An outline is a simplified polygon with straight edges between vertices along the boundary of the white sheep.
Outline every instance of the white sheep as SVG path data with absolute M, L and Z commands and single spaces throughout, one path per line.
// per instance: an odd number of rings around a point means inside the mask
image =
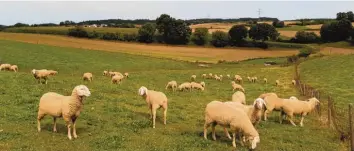
M 204 91 L 204 86 L 202 84 L 194 82 L 191 82 L 191 87 L 194 89 L 196 89 Z
M 174 92 L 177 88 L 177 82 L 175 81 L 172 81 L 168 82 L 165 88 L 167 90 L 169 88 L 171 88 Z
M 256 83 L 257 79 L 257 77 L 252 77 L 251 79 L 253 83 Z
M 247 78 L 249 82 L 252 82 L 252 78 L 248 76 Z
M 192 86 L 191 83 L 187 82 L 185 82 L 180 85 L 178 87 L 179 90 L 182 91 L 186 89 L 191 91 L 192 90 Z
M 265 93 L 261 94 L 258 98 L 262 98 L 264 100 L 266 96 L 268 96 L 272 95 L 276 97 L 278 97 L 276 93 Z
M 126 78 L 129 78 L 129 73 L 127 72 L 125 72 L 124 75 Z
M 228 74 L 225 76 L 229 79 L 231 79 L 231 78 L 230 74 Z
M 264 119 L 266 122 L 267 118 L 267 115 L 273 111 L 273 110 L 277 111 L 281 111 L 283 106 L 284 99 L 280 98 L 275 95 L 267 95 L 269 96 L 265 96 L 264 101 L 265 101 L 265 105 L 266 109 L 264 113 Z
M 0 67 L 0 71 L 5 70 L 10 70 L 11 64 L 1 64 Z
M 206 86 L 204 81 L 200 82 L 200 83 L 205 89 L 205 85 Z
M 152 90 L 149 90 L 145 87 L 143 86 L 139 88 L 139 95 L 142 96 L 145 100 L 150 110 L 150 114 L 153 121 L 153 128 L 155 128 L 156 110 L 161 107 L 163 108 L 164 112 L 164 125 L 166 125 L 166 121 L 168 104 L 168 100 L 165 94 L 164 93 Z
M 84 73 L 83 76 L 83 80 L 85 81 L 86 80 L 90 82 L 93 80 L 93 76 L 92 73 L 86 72 L 88 73 Z
M 207 77 L 207 75 L 206 74 L 202 74 L 201 78 L 202 77 L 204 79 L 208 78 Z
M 112 76 L 111 80 L 112 84 L 120 84 L 121 82 L 124 78 L 124 76 L 120 75 L 115 75 L 113 76 Z
M 9 69 L 11 71 L 18 72 L 18 66 L 16 65 L 11 65 Z
M 54 70 L 48 70 L 46 71 L 50 74 L 48 75 L 54 75 L 58 74 L 58 72 Z
M 264 83 L 267 83 L 268 79 L 267 81 L 267 78 L 265 78 L 263 79 Z
M 280 123 L 282 123 L 283 116 L 286 115 L 287 115 L 288 118 L 292 125 L 296 126 L 292 119 L 294 114 L 300 114 L 301 116 L 300 126 L 302 127 L 304 118 L 307 114 L 314 110 L 314 108 L 321 102 L 316 98 L 311 98 L 307 100 L 309 101 L 299 101 L 301 100 L 295 101 L 284 101 L 283 103 L 281 117 L 282 115 Z
M 211 73 L 208 74 L 209 77 L 207 78 L 212 79 L 213 78 L 213 74 Z
M 37 127 L 39 133 L 41 130 L 40 121 L 42 120 L 45 115 L 49 115 L 53 117 L 54 122 L 53 131 L 56 132 L 56 119 L 59 117 L 63 117 L 63 118 L 66 123 L 68 131 L 68 137 L 71 141 L 72 138 L 71 133 L 71 126 L 73 126 L 73 137 L 76 138 L 78 137 L 76 133 L 76 121 L 83 107 L 83 102 L 84 98 L 89 96 L 92 94 L 91 93 L 88 88 L 84 85 L 77 85 L 73 90 L 71 96 L 64 96 L 60 94 L 52 92 L 45 93 L 40 99 L 40 103 L 39 104 L 37 120 L 38 124 Z
M 220 81 L 222 81 L 221 77 L 220 77 L 216 75 L 214 75 L 215 80 Z
M 241 83 L 239 84 L 243 83 L 243 80 L 241 76 L 237 75 L 235 75 L 234 80 L 239 83 Z
M 104 70 L 103 72 L 103 76 L 108 76 L 109 75 L 108 71 Z
M 48 70 L 44 69 L 38 70 L 34 69 L 30 72 L 33 74 L 34 78 L 38 80 L 38 83 L 41 83 L 41 79 L 44 79 L 45 80 L 45 84 L 47 84 L 47 80 L 49 75 L 50 75 L 50 71 L 49 73 Z
M 223 103 L 230 105 L 234 107 L 238 107 L 244 110 L 247 114 L 253 125 L 257 125 L 261 120 L 262 114 L 262 110 L 265 103 L 263 99 L 259 98 L 257 98 L 253 103 L 252 105 L 248 105 L 242 104 L 238 102 L 231 101 L 225 102 Z
M 245 92 L 244 88 L 240 85 L 235 83 L 235 81 L 232 81 L 231 84 L 234 92 L 236 90 L 242 90 L 240 91 Z
M 196 75 L 192 75 L 191 77 L 191 81 L 195 81 L 196 79 Z
M 246 98 L 244 93 L 240 91 L 236 91 L 232 96 L 232 101 L 234 102 L 238 102 L 242 104 L 246 104 Z
M 296 81 L 294 80 L 292 80 L 292 85 L 296 86 L 294 85 L 296 85 Z
M 243 137 L 246 139 L 243 139 L 249 143 L 250 143 L 250 149 L 255 149 L 258 142 L 259 143 L 260 141 L 259 134 L 252 124 L 246 113 L 241 109 L 233 107 L 222 102 L 217 101 L 213 101 L 209 103 L 208 103 L 205 109 L 205 115 L 204 134 L 204 138 L 207 139 L 207 131 L 208 127 L 212 126 L 212 136 L 213 140 L 216 140 L 215 131 L 215 129 L 216 125 L 220 125 L 224 127 L 225 134 L 229 134 L 226 130 L 226 126 L 229 126 L 231 130 L 233 135 L 232 140 L 233 147 L 237 148 L 236 147 L 236 143 L 235 140 L 237 132 L 238 133 L 242 133 Z
M 280 85 L 280 81 L 278 80 L 276 80 L 275 83 L 276 86 L 279 86 Z

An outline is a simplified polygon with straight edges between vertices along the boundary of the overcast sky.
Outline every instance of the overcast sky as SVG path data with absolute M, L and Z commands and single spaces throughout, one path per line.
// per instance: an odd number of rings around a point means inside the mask
M 261 16 L 276 17 L 281 20 L 286 20 L 304 18 L 334 18 L 337 12 L 344 11 L 354 11 L 354 1 L 334 2 L 327 1 L 323 2 L 316 1 L 310 2 L 306 1 L 301 2 L 297 1 L 291 2 L 287 1 L 279 2 L 267 2 L 263 1 L 259 2 L 253 1 L 246 2 L 238 1 L 226 1 L 222 2 L 214 1 L 182 1 L 178 2 L 166 1 L 158 1 L 150 2 L 146 1 L 134 2 L 113 1 L 101 2 L 71 2 L 67 1 L 57 2 L 8 2 L 0 1 L 0 24 L 7 25 L 11 25 L 19 22 L 31 24 L 38 23 L 50 23 L 48 22 L 58 23 L 64 20 L 72 20 L 76 22 L 86 20 L 113 19 L 156 19 L 160 14 L 165 13 L 169 14 L 173 17 L 182 19 L 205 18 L 229 18 L 252 17 L 258 17 L 257 9 L 261 9 Z

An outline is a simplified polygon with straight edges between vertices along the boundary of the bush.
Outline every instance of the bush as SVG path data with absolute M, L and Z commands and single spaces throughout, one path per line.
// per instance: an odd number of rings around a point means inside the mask
M 259 24 L 253 25 L 249 31 L 249 37 L 253 39 L 254 40 L 262 40 L 263 42 L 270 39 L 275 40 L 278 38 L 279 34 L 273 26 L 265 23 L 261 23 Z
M 319 42 L 319 38 L 320 40 L 319 36 L 318 36 L 313 32 L 298 31 L 293 39 L 291 39 L 292 42 L 299 43 L 314 43 Z
M 99 38 L 100 36 L 100 34 L 98 32 L 94 31 L 93 32 L 89 32 L 88 34 L 88 38 L 93 39 Z
M 212 37 L 211 44 L 216 47 L 224 47 L 228 45 L 229 43 L 229 36 L 226 32 L 220 31 L 216 31 L 212 33 Z
M 125 33 L 123 34 L 124 40 L 125 41 L 132 42 L 137 41 L 138 37 L 139 36 L 135 33 Z
M 150 23 L 146 23 L 148 24 L 145 24 L 139 29 L 138 34 L 138 41 L 146 43 L 152 43 L 154 40 L 154 36 L 156 31 L 156 27 L 155 24 Z
M 308 48 L 302 48 L 304 49 L 300 49 L 299 54 L 296 56 L 301 57 L 305 57 L 305 58 L 309 56 L 310 54 L 314 53 L 313 50 L 314 49 Z
M 118 40 L 118 37 L 116 33 L 112 33 L 106 32 L 108 33 L 104 33 L 102 37 L 103 40 Z
M 299 56 L 295 55 L 291 55 L 293 56 L 288 56 L 287 58 L 287 62 L 290 63 L 295 63 L 299 60 Z
M 281 28 L 285 27 L 285 25 L 284 21 L 273 21 L 272 25 L 277 28 Z
M 346 19 L 343 19 L 339 21 L 336 21 L 322 25 L 320 32 L 322 40 L 323 40 L 327 42 L 336 42 L 346 40 L 350 37 L 350 32 L 353 28 L 351 23 L 350 21 Z
M 79 26 L 72 28 L 68 30 L 68 36 L 83 38 L 87 38 L 88 37 L 88 33 L 87 32 L 83 27 Z
M 209 37 L 208 29 L 206 28 L 196 28 L 194 33 L 192 35 L 192 39 L 191 39 L 194 44 L 199 45 L 205 45 L 208 41 L 208 35 Z
M 230 41 L 233 45 L 243 43 L 248 34 L 248 32 L 247 28 L 243 25 L 234 25 L 229 31 L 228 33 L 230 37 Z

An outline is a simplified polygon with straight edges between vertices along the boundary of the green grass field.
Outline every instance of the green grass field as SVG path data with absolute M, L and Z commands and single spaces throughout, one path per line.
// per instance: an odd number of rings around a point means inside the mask
M 21 32 L 42 33 L 49 33 L 62 35 L 66 35 L 69 29 L 74 27 L 15 27 L 13 28 L 8 28 L 3 31 L 8 32 L 16 32 L 23 33 Z M 113 33 L 117 33 L 115 32 L 124 33 L 136 33 L 138 32 L 138 28 L 108 28 L 110 27 L 99 28 L 85 27 L 85 28 L 88 32 L 92 32 L 95 31 L 99 33 L 108 33 L 106 32 Z
M 60 150 L 157 150 L 232 150 L 231 141 L 225 137 L 220 126 L 217 127 L 218 141 L 205 140 L 201 137 L 204 123 L 204 109 L 207 103 L 215 99 L 230 100 L 232 93 L 229 79 L 219 82 L 212 80 L 205 80 L 207 89 L 203 92 L 196 91 L 190 92 L 172 92 L 164 89 L 166 83 L 171 80 L 175 80 L 179 83 L 189 80 L 191 74 L 195 74 L 199 77 L 201 73 L 239 74 L 243 77 L 257 75 L 259 79 L 268 78 L 269 84 L 256 83 L 252 84 L 245 82 L 247 102 L 251 103 L 260 93 L 272 91 L 278 93 L 280 97 L 287 97 L 298 94 L 290 82 L 293 76 L 293 67 L 263 67 L 263 60 L 253 60 L 236 64 L 220 64 L 214 65 L 210 68 L 198 68 L 196 64 L 119 53 L 50 46 L 0 40 L 0 61 L 12 64 L 18 64 L 20 72 L 16 73 L 4 71 L 0 71 L 0 102 L 2 106 L 0 110 L 0 140 L 0 150 L 33 150 L 37 151 Z M 294 127 L 287 123 L 281 125 L 277 121 L 279 113 L 274 111 L 267 122 L 262 122 L 257 126 L 261 141 L 256 150 L 272 151 L 277 150 L 281 151 L 346 150 L 344 146 L 334 134 L 317 120 L 316 115 L 312 114 L 305 118 L 304 127 Z M 93 94 L 84 101 L 85 106 L 77 122 L 77 131 L 79 138 L 72 141 L 68 140 L 66 136 L 67 131 L 62 119 L 58 119 L 58 133 L 52 133 L 52 119 L 48 115 L 42 122 L 42 132 L 38 133 L 36 127 L 37 108 L 41 95 L 49 91 L 57 92 L 69 96 L 74 86 L 80 84 L 86 84 Z M 169 107 L 166 127 L 161 123 L 162 111 L 158 111 L 157 116 L 156 129 L 152 129 L 151 123 L 148 117 L 148 109 L 144 100 L 137 94 L 138 88 L 143 85 L 150 89 L 166 92 L 165 93 L 169 99 Z M 57 70 L 59 74 L 49 79 L 48 85 L 39 85 L 30 73 L 32 68 L 39 69 L 43 68 Z M 108 77 L 102 76 L 102 71 L 108 69 L 130 73 L 131 78 L 124 80 L 121 85 L 112 85 Z M 95 75 L 92 83 L 83 82 L 81 77 L 84 72 L 91 72 Z M 275 87 L 273 83 L 277 78 L 285 83 L 279 87 Z M 238 150 L 248 150 L 238 144 Z M 295 122 L 299 121 L 298 117 Z

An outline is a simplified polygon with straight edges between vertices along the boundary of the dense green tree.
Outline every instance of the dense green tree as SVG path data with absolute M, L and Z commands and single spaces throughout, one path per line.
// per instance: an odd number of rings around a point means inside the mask
M 197 45 L 205 45 L 208 41 L 208 35 L 209 37 L 208 29 L 206 28 L 196 28 L 193 34 L 192 35 L 192 39 L 191 39 L 193 43 L 195 43 Z
M 229 36 L 226 32 L 220 31 L 216 31 L 212 33 L 212 37 L 211 44 L 216 47 L 224 47 L 228 45 L 229 43 Z
M 230 42 L 233 44 L 237 44 L 241 43 L 245 41 L 245 37 L 246 39 L 248 34 L 248 28 L 247 30 L 246 26 L 242 25 L 234 25 L 229 31 L 228 33 L 230 37 Z
M 272 40 L 276 40 L 278 38 L 279 34 L 273 26 L 265 23 L 261 23 L 252 26 L 249 31 L 249 37 L 253 39 L 254 40 L 261 40 L 263 42 L 270 39 Z
M 138 34 L 138 41 L 146 43 L 152 43 L 154 41 L 154 37 L 156 30 L 156 25 L 152 23 L 147 23 L 145 24 L 139 29 Z

